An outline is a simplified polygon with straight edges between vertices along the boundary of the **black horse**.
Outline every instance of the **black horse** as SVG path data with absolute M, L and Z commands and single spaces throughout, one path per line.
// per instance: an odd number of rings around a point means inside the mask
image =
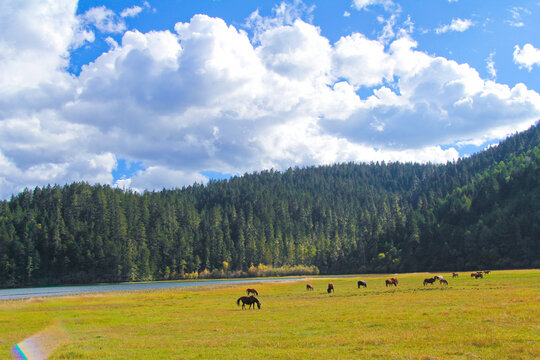
M 330 284 L 328 284 L 327 292 L 329 293 L 334 292 L 335 292 L 334 286 L 331 282 Z
M 360 280 L 357 282 L 358 288 L 362 287 L 360 286 L 367 287 L 367 283 L 365 281 Z
M 252 288 L 248 288 L 247 291 L 246 289 L 247 295 L 254 294 L 258 296 L 259 295 L 256 289 Z
M 423 285 L 426 286 L 424 285 L 429 284 L 433 285 L 437 279 L 435 277 L 433 278 L 428 278 L 424 280 Z
M 259 310 L 261 308 L 261 304 L 260 302 L 255 296 L 251 295 L 252 296 L 244 296 L 240 297 L 237 301 L 237 305 L 240 306 L 240 302 L 242 302 L 242 309 L 245 309 L 245 305 L 249 305 L 250 310 L 251 309 L 253 304 L 256 304 Z M 255 308 L 254 306 L 253 309 Z

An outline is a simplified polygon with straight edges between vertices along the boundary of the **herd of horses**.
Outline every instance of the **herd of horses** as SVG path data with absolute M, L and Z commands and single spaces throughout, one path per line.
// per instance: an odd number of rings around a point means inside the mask
M 260 302 L 254 295 L 260 296 L 256 289 L 252 288 L 246 289 L 247 296 L 241 296 L 237 301 L 238 307 L 242 302 L 242 309 L 245 309 L 247 304 L 249 307 L 249 309 L 255 309 L 255 304 L 259 310 L 262 307 Z M 442 285 L 448 285 L 448 281 L 444 277 L 439 275 L 435 275 L 434 277 L 424 279 L 423 285 L 433 285 L 437 280 Z M 471 277 L 474 277 L 475 279 L 482 278 L 484 274 L 488 274 L 490 273 L 489 269 L 484 271 L 479 271 L 471 273 Z M 399 282 L 397 278 L 392 278 L 384 280 L 386 287 L 391 286 L 397 286 Z M 327 291 L 329 294 L 336 291 L 333 283 L 328 283 Z M 367 288 L 367 282 L 360 279 L 357 283 L 357 288 L 363 287 Z M 308 283 L 306 286 L 306 291 L 314 291 L 314 286 Z M 452 278 L 459 277 L 458 273 L 452 272 Z

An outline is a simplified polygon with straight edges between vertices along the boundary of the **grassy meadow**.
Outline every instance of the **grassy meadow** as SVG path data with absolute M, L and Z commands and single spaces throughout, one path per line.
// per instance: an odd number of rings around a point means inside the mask
M 52 326 L 63 331 L 62 343 L 49 359 L 353 359 L 540 359 L 540 270 L 518 271 L 496 271 L 477 281 L 464 272 L 454 279 L 447 273 L 442 273 L 450 285 L 422 285 L 423 279 L 434 274 L 398 274 L 398 287 L 385 287 L 384 280 L 391 276 L 365 275 L 330 279 L 318 276 L 305 281 L 128 292 L 106 293 L 0 301 L 0 358 L 10 359 L 10 349 L 20 341 Z M 242 310 L 236 303 L 237 298 L 244 295 L 247 287 L 257 288 L 262 306 L 260 310 Z M 331 281 L 335 286 L 335 294 L 326 294 L 326 286 Z M 356 281 L 365 280 L 369 287 L 357 289 Z M 316 290 L 307 292 L 305 286 L 309 281 Z

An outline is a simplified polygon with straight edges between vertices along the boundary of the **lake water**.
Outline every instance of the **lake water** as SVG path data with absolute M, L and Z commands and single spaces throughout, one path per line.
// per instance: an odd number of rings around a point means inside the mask
M 0 300 L 16 299 L 38 297 L 77 294 L 97 292 L 120 291 L 125 291 L 146 290 L 185 287 L 217 285 L 239 284 L 259 282 L 275 282 L 300 280 L 303 278 L 274 278 L 270 279 L 241 279 L 190 281 L 160 282 L 134 283 L 73 286 L 45 287 L 33 288 L 4 289 L 0 291 Z

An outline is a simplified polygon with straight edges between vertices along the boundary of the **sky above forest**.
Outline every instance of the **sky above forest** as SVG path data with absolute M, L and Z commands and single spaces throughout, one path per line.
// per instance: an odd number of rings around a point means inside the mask
M 256 171 L 348 162 L 419 162 L 445 163 L 475 153 L 535 124 L 540 118 L 540 0 L 404 0 L 261 1 L 245 0 L 150 0 L 146 1 L 4 0 L 0 2 L 0 198 L 6 199 L 26 188 L 83 181 L 142 191 L 174 188 Z

